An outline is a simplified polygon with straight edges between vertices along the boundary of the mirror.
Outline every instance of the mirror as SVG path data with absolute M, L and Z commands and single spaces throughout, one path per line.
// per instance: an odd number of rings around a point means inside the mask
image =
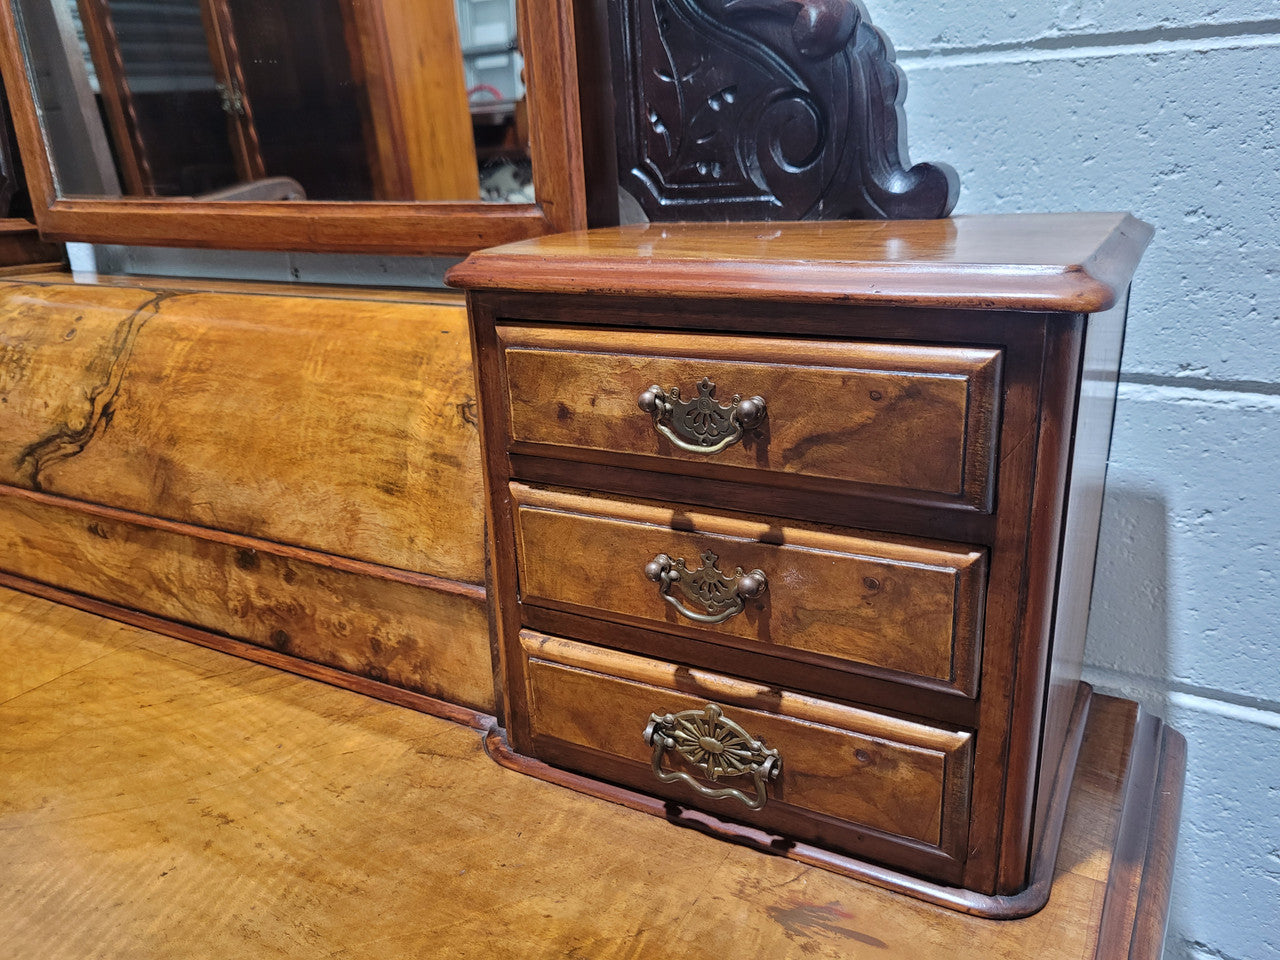
M 10 0 L 4 11 L 5 81 L 13 92 L 17 75 L 24 97 L 15 94 L 15 124 L 27 155 L 45 159 L 36 222 L 49 237 L 103 242 L 379 252 L 458 253 L 510 239 L 584 225 L 570 0 L 439 0 Z

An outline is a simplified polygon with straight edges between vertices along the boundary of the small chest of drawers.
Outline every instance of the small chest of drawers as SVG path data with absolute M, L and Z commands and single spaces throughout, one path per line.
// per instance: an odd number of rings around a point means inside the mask
M 452 271 L 451 282 L 468 288 L 478 367 L 500 690 L 510 763 L 605 795 L 659 798 L 666 814 L 730 836 L 971 911 L 1003 916 L 1034 909 L 1049 867 L 1089 694 L 1079 676 L 1128 284 L 1151 229 L 1124 214 L 970 217 L 931 222 L 648 226 L 563 235 L 480 252 Z

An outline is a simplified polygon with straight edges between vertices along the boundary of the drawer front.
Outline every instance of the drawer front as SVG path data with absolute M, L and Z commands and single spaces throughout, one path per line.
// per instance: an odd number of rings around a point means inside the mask
M 873 831 L 883 839 L 899 838 L 949 857 L 960 856 L 967 830 L 973 735 L 967 732 L 946 730 L 688 668 L 526 631 L 522 635 L 531 740 L 536 752 L 548 760 L 624 780 L 648 792 L 674 796 L 725 817 L 781 828 L 796 836 L 815 835 L 835 846 L 857 846 L 859 837 Z M 708 798 L 682 781 L 672 786 L 654 774 L 655 752 L 643 736 L 652 716 L 700 711 L 705 721 L 693 724 L 708 733 L 706 706 L 714 703 L 723 716 L 778 755 L 779 773 L 764 783 L 764 804 L 754 811 L 741 798 Z M 663 773 L 683 772 L 707 789 L 734 787 L 751 800 L 758 796 L 752 772 L 709 779 L 707 769 L 673 749 L 665 749 L 657 763 Z M 741 738 L 730 735 L 719 738 L 743 754 Z M 704 744 L 703 756 L 723 755 L 714 744 Z M 591 769 L 596 757 L 607 770 Z M 816 825 L 810 830 L 799 825 L 807 820 Z
M 764 518 L 758 519 L 513 484 L 521 600 L 787 657 L 798 651 L 826 658 L 825 665 L 856 669 L 861 665 L 929 679 L 972 696 L 976 690 L 986 565 L 984 550 L 927 541 L 850 535 L 846 532 Z M 651 580 L 646 569 L 659 555 L 684 564 L 686 583 L 710 562 L 709 552 L 723 577 L 704 575 L 709 584 L 690 597 L 679 584 Z M 766 588 L 755 595 L 715 602 L 744 584 L 734 572 L 762 571 Z M 723 616 L 740 604 L 741 609 L 715 624 L 695 618 Z M 712 594 L 710 605 L 700 598 Z
M 512 451 L 616 463 L 619 455 L 645 469 L 842 490 L 911 501 L 957 504 L 989 511 L 995 471 L 994 451 L 1001 356 L 998 350 L 870 343 L 833 343 L 774 339 L 499 327 L 504 359 Z M 640 400 L 655 385 L 673 405 L 670 415 L 641 409 Z M 765 401 L 762 418 L 726 409 L 736 395 Z M 694 441 L 731 438 L 724 448 L 712 453 L 681 448 Z

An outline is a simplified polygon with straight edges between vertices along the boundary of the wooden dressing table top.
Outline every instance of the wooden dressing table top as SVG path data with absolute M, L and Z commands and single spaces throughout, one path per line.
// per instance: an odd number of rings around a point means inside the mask
M 1124 779 L 1134 733 L 1135 704 L 1096 697 L 1073 789 L 1052 897 L 1041 913 L 1016 921 L 981 920 L 730 844 L 503 769 L 483 754 L 481 732 L 0 587 L 0 878 L 0 940 L 8 957 L 118 957 L 399 957 L 708 960 L 726 958 L 902 958 L 906 960 L 1155 958 L 1164 921 L 1182 778 L 1182 738 L 1155 725 L 1137 728 L 1161 761 L 1155 778 Z
M 926 306 L 977 309 L 997 308 L 1091 313 L 1110 308 L 1123 293 L 1153 230 L 1125 212 L 966 216 L 926 221 L 843 221 L 775 223 L 674 223 L 628 226 L 549 236 L 479 251 L 451 270 L 446 279 L 453 286 L 526 292 L 589 293 L 635 296 L 660 288 L 663 296 Z

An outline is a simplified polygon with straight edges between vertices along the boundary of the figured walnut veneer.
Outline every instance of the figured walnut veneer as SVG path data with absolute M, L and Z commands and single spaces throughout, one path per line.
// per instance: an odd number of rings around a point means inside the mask
M 456 298 L 411 293 L 365 292 L 114 279 L 83 283 L 53 274 L 0 283 L 0 577 L 8 583 L 216 646 L 280 663 L 435 710 L 424 698 L 490 712 L 494 705 L 485 590 L 478 430 L 465 313 Z
M 448 275 L 468 293 L 477 354 L 506 732 L 515 765 L 607 796 L 617 783 L 692 812 L 708 828 L 813 861 L 973 912 L 1009 916 L 1042 904 L 1089 692 L 1078 683 L 1128 280 L 1152 231 L 1123 213 L 866 223 L 668 224 L 558 236 L 477 253 Z M 781 751 L 779 782 L 758 810 L 650 769 L 641 732 L 652 716 L 700 709 L 702 700 Z M 768 410 L 716 454 L 681 450 L 654 420 L 654 388 L 691 394 L 704 378 L 715 382 L 717 401 L 759 396 Z M 688 577 L 716 556 L 723 592 L 751 576 L 738 613 L 716 624 L 674 608 L 655 584 L 671 571 Z M 911 749 L 941 750 L 946 762 L 922 766 L 890 752 L 870 777 L 854 761 L 869 725 L 909 724 L 923 731 Z M 834 734 L 809 709 L 860 712 Z M 694 759 L 680 769 L 696 782 L 713 768 Z

